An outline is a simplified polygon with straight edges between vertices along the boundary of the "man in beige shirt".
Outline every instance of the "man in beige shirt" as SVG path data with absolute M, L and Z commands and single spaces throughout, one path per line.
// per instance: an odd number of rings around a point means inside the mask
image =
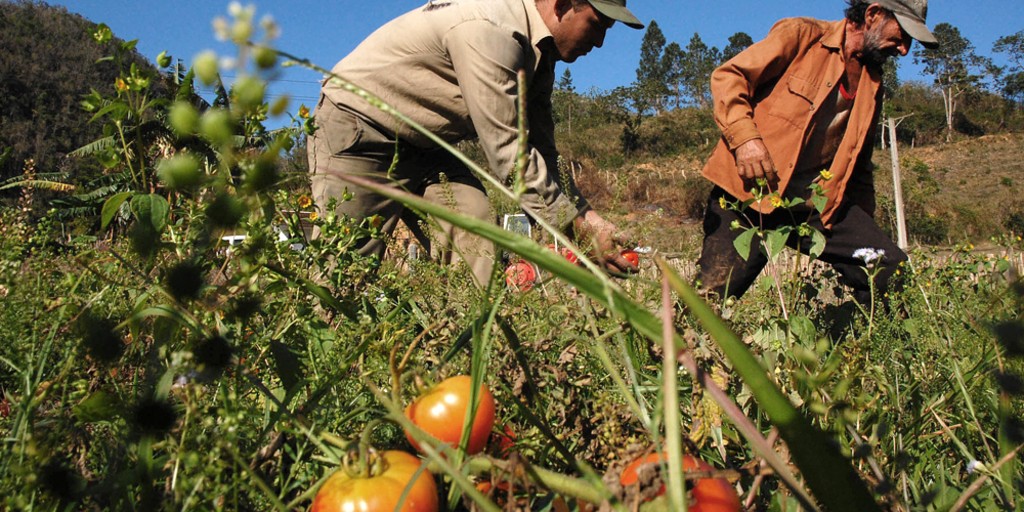
M 434 0 L 381 26 L 332 69 L 333 73 L 365 89 L 447 142 L 479 138 L 491 174 L 505 183 L 516 166 L 518 148 L 518 72 L 525 71 L 528 138 L 521 205 L 525 211 L 585 240 L 594 254 L 609 270 L 628 271 L 636 268 L 619 254 L 617 245 L 628 242 L 623 235 L 576 194 L 571 178 L 558 170 L 551 103 L 556 61 L 571 62 L 603 43 L 606 31 L 618 20 L 635 29 L 644 27 L 621 0 Z M 342 177 L 350 175 L 401 188 L 480 220 L 494 218 L 483 186 L 466 165 L 399 120 L 332 82 L 326 81 L 314 116 L 318 128 L 308 142 L 313 195 L 321 209 L 333 198 L 339 201 L 335 212 L 360 221 L 379 215 L 381 232 L 391 234 L 400 219 L 413 225 L 401 204 L 346 182 Z M 494 264 L 493 243 L 440 221 L 428 243 L 433 258 L 446 262 L 466 261 L 478 283 L 488 283 Z M 364 240 L 358 250 L 365 255 L 383 255 L 382 240 Z M 341 201 L 348 191 L 352 199 Z

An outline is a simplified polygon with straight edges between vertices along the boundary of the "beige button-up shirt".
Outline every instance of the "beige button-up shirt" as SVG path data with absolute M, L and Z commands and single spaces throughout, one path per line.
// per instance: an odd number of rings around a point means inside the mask
M 505 182 L 514 170 L 518 151 L 518 71 L 525 70 L 527 89 L 528 151 L 524 179 L 526 191 L 521 198 L 522 205 L 562 229 L 589 206 L 579 196 L 569 176 L 562 176 L 558 169 L 551 104 L 555 61 L 552 36 L 533 0 L 434 0 L 395 19 L 378 29 L 333 68 L 332 72 L 372 93 L 448 143 L 478 137 L 493 175 Z M 357 111 L 408 144 L 428 149 L 432 144 L 429 139 L 340 86 L 327 81 L 322 91 L 330 101 Z
M 846 21 L 824 21 L 807 18 L 790 18 L 779 21 L 764 38 L 714 70 L 710 87 L 714 100 L 714 116 L 723 136 L 704 168 L 703 175 L 740 200 L 752 199 L 746 182 L 739 176 L 733 150 L 751 139 L 761 138 L 769 151 L 779 176 L 779 192 L 785 191 L 795 171 L 812 162 L 797 161 L 807 144 L 817 111 L 835 92 L 845 72 L 845 58 L 842 52 L 846 26 Z M 833 179 L 821 183 L 828 202 L 821 217 L 826 228 L 846 197 L 872 215 L 874 211 L 874 189 L 871 160 L 874 133 L 881 107 L 881 76 L 878 70 L 865 67 L 846 125 L 846 129 L 834 153 L 830 169 Z M 760 212 L 769 213 L 774 209 L 767 199 L 751 205 Z

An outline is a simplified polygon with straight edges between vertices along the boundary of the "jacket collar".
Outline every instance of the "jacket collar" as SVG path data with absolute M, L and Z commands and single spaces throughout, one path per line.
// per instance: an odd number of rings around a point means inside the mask
M 841 51 L 845 37 L 846 21 L 845 19 L 839 21 L 831 22 L 825 32 L 820 41 L 820 44 L 825 47 L 839 51 Z

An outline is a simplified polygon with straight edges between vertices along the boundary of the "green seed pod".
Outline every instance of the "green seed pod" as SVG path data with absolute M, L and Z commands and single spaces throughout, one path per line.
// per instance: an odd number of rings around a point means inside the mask
M 251 21 L 247 19 L 239 19 L 233 24 L 231 32 L 231 38 L 235 43 L 240 44 L 247 42 L 251 38 L 253 31 L 253 27 Z
M 159 163 L 157 173 L 161 181 L 169 188 L 173 190 L 181 190 L 193 188 L 200 184 L 204 175 L 199 168 L 199 162 L 192 154 L 178 154 Z
M 290 98 L 286 95 L 282 95 L 273 102 L 270 107 L 269 112 L 270 116 L 278 116 L 282 114 L 287 111 Z
M 174 132 L 179 136 L 186 136 L 194 134 L 196 132 L 199 120 L 199 115 L 196 109 L 190 103 L 183 101 L 179 101 L 174 103 L 169 112 L 169 121 Z
M 262 80 L 252 76 L 243 76 L 237 80 L 233 88 L 232 94 L 236 105 L 244 112 L 252 112 L 262 104 L 266 85 Z
M 211 109 L 204 113 L 200 119 L 200 134 L 215 145 L 223 145 L 229 143 L 234 135 L 233 122 L 230 114 L 227 110 L 221 109 Z
M 208 223 L 218 228 L 228 228 L 236 226 L 241 220 L 246 213 L 246 207 L 236 196 L 225 193 L 220 193 L 209 205 L 206 209 Z
M 258 47 L 254 50 L 253 59 L 257 66 L 262 69 L 269 69 L 275 66 L 277 59 L 277 55 L 275 51 L 266 47 Z
M 212 51 L 204 51 L 195 57 L 193 64 L 194 71 L 204 85 L 213 85 L 217 80 L 219 72 L 217 58 L 216 54 Z

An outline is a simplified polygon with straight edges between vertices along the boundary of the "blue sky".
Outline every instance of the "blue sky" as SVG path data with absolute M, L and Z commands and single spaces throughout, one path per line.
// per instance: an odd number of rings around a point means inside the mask
M 163 50 L 188 62 L 200 51 L 209 49 L 232 56 L 234 49 L 214 39 L 211 23 L 216 16 L 227 16 L 228 1 L 208 0 L 48 0 L 49 4 L 60 5 L 92 21 L 107 23 L 117 36 L 126 40 L 137 39 L 140 52 L 151 60 Z M 426 0 L 386 0 L 366 1 L 344 0 L 289 0 L 272 2 L 242 1 L 243 5 L 255 5 L 258 19 L 265 15 L 271 15 L 282 29 L 276 47 L 329 68 L 378 26 L 397 15 L 423 4 Z M 787 0 L 783 1 L 747 0 L 718 1 L 696 0 L 629 0 L 629 8 L 645 23 L 655 19 L 669 42 L 676 42 L 685 47 L 694 33 L 699 33 L 706 44 L 721 47 L 725 45 L 729 36 L 739 31 L 747 32 L 755 40 L 762 38 L 777 19 L 793 16 L 809 16 L 824 19 L 840 19 L 845 4 L 844 0 Z M 928 19 L 929 27 L 944 21 L 953 25 L 974 44 L 979 54 L 994 57 L 999 64 L 1006 60 L 990 51 L 995 40 L 1024 29 L 1024 0 L 975 0 L 971 2 L 940 0 L 931 2 Z M 606 90 L 631 83 L 635 78 L 643 32 L 617 24 L 608 34 L 603 48 L 595 50 L 569 67 L 577 91 Z M 296 103 L 314 104 L 319 88 L 319 75 L 307 70 L 289 69 L 271 89 L 271 94 L 288 93 Z M 927 81 L 909 56 L 900 60 L 900 79 Z M 566 64 L 560 64 L 559 75 Z

